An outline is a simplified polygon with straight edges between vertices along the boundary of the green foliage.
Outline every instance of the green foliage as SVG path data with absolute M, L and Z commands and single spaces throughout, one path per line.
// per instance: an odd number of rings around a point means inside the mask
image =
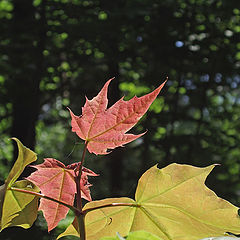
M 204 240 L 235 240 L 240 238 L 232 237 L 226 237 L 222 236 L 224 237 L 219 237 L 207 238 L 201 239 Z
M 21 174 L 26 166 L 35 161 L 36 161 L 37 157 L 36 153 L 25 147 L 18 139 L 14 138 L 12 139 L 15 141 L 16 141 L 18 148 L 18 157 L 7 178 L 5 182 L 7 188 L 11 187 Z
M 130 232 L 128 236 L 125 238 L 121 237 L 118 233 L 116 237 L 104 237 L 99 240 L 125 240 L 123 239 L 130 240 L 147 240 L 145 239 L 152 240 L 160 240 L 162 239 L 148 232 L 144 231 L 138 231 L 134 232 Z
M 86 214 L 86 223 L 87 239 L 97 239 L 106 236 L 114 236 L 117 231 L 122 236 L 128 235 L 131 231 L 138 231 L 143 229 L 156 235 L 162 239 L 183 239 L 187 240 L 198 239 L 210 236 L 220 236 L 228 232 L 238 233 L 240 231 L 239 224 L 239 218 L 237 214 L 238 208 L 229 203 L 224 200 L 217 197 L 214 192 L 207 188 L 204 184 L 206 178 L 214 166 L 210 166 L 205 168 L 199 168 L 185 165 L 172 164 L 163 169 L 159 169 L 155 166 L 149 169 L 139 180 L 135 196 L 135 201 L 128 198 L 115 198 L 89 202 L 83 207 Z M 59 238 L 69 235 L 79 236 L 79 234 L 77 222 L 75 218 L 73 225 L 69 226 L 65 232 L 58 237 Z
M 40 192 L 38 188 L 28 181 L 22 180 L 23 181 L 18 181 L 13 184 L 10 188 L 6 189 L 4 200 L 2 208 L 1 225 L 1 231 L 5 228 L 15 226 L 19 226 L 25 228 L 30 228 L 35 221 L 37 217 L 38 199 L 36 196 L 34 196 L 12 190 L 11 187 L 15 188 L 19 188 L 24 190 L 28 190 L 36 192 Z
M 27 165 L 37 160 L 36 154 L 32 151 L 24 146 L 22 144 L 17 138 L 13 138 L 17 143 L 19 152 L 18 157 L 7 178 L 4 185 L 1 186 L 1 197 L 0 201 L 1 223 L 0 225 L 2 230 L 7 227 L 14 226 L 20 226 L 24 228 L 30 228 L 37 217 L 37 213 L 38 199 L 35 195 L 28 195 L 24 193 L 14 191 L 13 188 L 20 188 L 24 190 L 29 190 L 37 193 L 40 190 L 30 182 L 26 180 L 16 181 Z
M 201 237 L 222 235 L 227 232 L 239 232 L 239 223 L 238 208 L 232 205 L 226 201 L 217 197 L 214 192 L 208 189 L 204 184 L 206 178 L 214 166 L 210 166 L 206 168 L 197 168 L 192 166 L 173 164 L 161 170 L 155 166 L 150 169 L 140 178 L 136 192 L 135 201 L 129 198 L 109 199 L 89 202 L 84 206 L 83 211 L 85 216 L 87 235 L 87 239 L 125 239 L 120 236 L 128 235 L 127 239 L 134 240 L 147 239 L 198 239 Z M 26 180 L 19 181 L 15 182 L 20 175 L 26 165 L 36 160 L 36 154 L 27 148 L 23 146 L 19 140 L 13 139 L 17 142 L 19 150 L 19 155 L 17 160 L 0 190 L 1 218 L 1 230 L 10 226 L 20 226 L 24 228 L 29 228 L 35 220 L 37 215 L 38 195 L 33 194 L 39 192 L 38 188 Z M 58 238 L 69 235 L 79 236 L 78 224 L 76 218 L 71 226 L 62 234 Z M 104 236 L 116 233 L 118 231 L 122 234 L 112 238 Z M 144 229 L 148 231 L 132 232 Z
M 16 141 L 18 148 L 18 157 L 3 185 L 0 189 L 0 210 L 1 230 L 11 226 L 19 226 L 23 228 L 30 228 L 36 219 L 38 210 L 42 211 L 47 222 L 49 231 L 55 228 L 60 220 L 66 217 L 70 208 L 76 214 L 73 222 L 58 238 L 71 235 L 79 237 L 83 240 L 93 240 L 102 238 L 106 236 L 114 237 L 117 231 L 119 239 L 125 239 L 120 236 L 128 236 L 127 239 L 140 239 L 139 235 L 131 236 L 131 232 L 144 230 L 150 237 L 152 233 L 164 240 L 197 240 L 204 237 L 223 235 L 227 233 L 234 235 L 240 231 L 238 208 L 225 200 L 218 197 L 215 193 L 205 186 L 205 180 L 215 165 L 203 168 L 196 167 L 189 165 L 171 164 L 164 168 L 160 169 L 156 165 L 145 172 L 139 179 L 135 195 L 135 200 L 126 197 L 116 198 L 108 198 L 92 202 L 89 187 L 88 176 L 98 176 L 92 171 L 82 166 L 87 152 L 105 155 L 108 149 L 113 149 L 130 142 L 143 135 L 136 135 L 125 133 L 133 127 L 146 112 L 163 87 L 165 82 L 153 91 L 139 98 L 135 97 L 127 101 L 119 100 L 111 108 L 107 109 L 108 100 L 107 95 L 108 86 L 112 79 L 105 84 L 97 96 L 89 101 L 87 98 L 80 117 L 74 115 L 70 109 L 72 132 L 76 132 L 79 138 L 84 139 L 84 146 L 81 161 L 66 166 L 61 162 L 52 158 L 46 158 L 44 163 L 34 166 L 37 170 L 24 180 L 17 181 L 26 167 L 37 159 L 36 154 L 25 146 L 16 138 L 12 138 Z M 213 97 L 213 101 L 217 104 L 222 100 Z M 83 206 L 82 198 L 90 201 Z M 37 202 L 41 198 L 39 208 Z
M 239 137 L 237 133 L 239 128 L 239 54 L 240 14 L 238 2 L 229 0 L 210 1 L 192 0 L 161 1 L 147 0 L 127 0 L 123 4 L 117 1 L 59 0 L 50 1 L 42 0 L 25 1 L 11 0 L 1 0 L 0 5 L 0 72 L 0 179 L 2 184 L 14 162 L 13 148 L 7 141 L 12 136 L 18 137 L 26 146 L 36 150 L 39 155 L 39 162 L 44 157 L 52 156 L 67 163 L 78 160 L 82 150 L 82 145 L 66 131 L 68 115 L 66 108 L 70 102 L 74 112 L 84 100 L 85 95 L 92 96 L 102 83 L 100 79 L 115 76 L 117 81 L 109 96 L 118 99 L 123 95 L 129 98 L 154 88 L 166 75 L 170 78 L 167 86 L 169 94 L 164 98 L 160 97 L 134 131 L 135 135 L 147 129 L 149 133 L 139 141 L 120 150 L 116 154 L 108 155 L 107 161 L 95 161 L 92 156 L 88 166 L 101 173 L 106 171 L 104 180 L 95 184 L 95 195 L 98 200 L 106 195 L 110 196 L 133 194 L 136 179 L 148 168 L 158 162 L 163 168 L 170 162 L 176 162 L 204 166 L 219 162 L 222 167 L 214 170 L 215 174 L 208 179 L 208 183 L 219 195 L 237 204 L 240 199 L 238 192 L 240 186 L 239 165 Z
M 12 158 L 13 147 L 10 143 L 9 145 L 9 138 L 7 136 L 3 135 L 0 141 L 0 156 L 1 154 L 0 163 L 1 166 L 0 171 L 0 178 L 1 182 L 4 182 L 4 179 L 6 179 L 9 171 L 10 169 L 10 165 Z

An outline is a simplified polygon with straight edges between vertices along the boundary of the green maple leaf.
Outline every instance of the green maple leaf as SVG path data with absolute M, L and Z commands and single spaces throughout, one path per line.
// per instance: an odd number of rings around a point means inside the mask
M 84 207 L 87 239 L 89 240 L 98 239 L 105 236 L 116 236 L 116 231 L 122 236 L 127 236 L 130 232 L 144 230 L 153 234 L 165 240 L 197 240 L 202 238 L 222 236 L 227 232 L 240 233 L 240 219 L 238 216 L 238 208 L 225 200 L 218 197 L 213 191 L 206 187 L 205 182 L 206 178 L 214 167 L 214 165 L 204 168 L 200 168 L 187 165 L 172 164 L 160 170 L 155 166 L 151 168 L 140 177 L 135 196 L 135 200 L 128 198 L 117 198 L 107 199 L 87 203 Z M 79 236 L 78 225 L 76 219 L 58 238 L 68 235 L 72 235 Z
M 5 198 L 4 199 L 2 215 L 1 224 L 1 230 L 8 227 L 15 226 L 19 226 L 24 228 L 28 228 L 32 226 L 33 222 L 36 220 L 37 216 L 38 202 L 38 198 L 34 196 L 19 192 L 8 189 L 5 194 Z M 14 187 L 37 192 L 39 191 L 39 189 L 27 180 L 21 180 L 23 181 L 18 181 L 13 184 L 13 188 Z
M 27 180 L 16 181 L 23 171 L 26 166 L 34 161 L 36 161 L 37 157 L 35 153 L 29 149 L 24 146 L 17 138 L 13 138 L 17 143 L 19 152 L 18 157 L 7 178 L 4 185 L 0 186 L 0 226 L 2 231 L 5 227 L 15 226 L 19 226 L 24 228 L 28 228 L 32 225 L 35 220 L 37 216 L 38 202 L 38 197 L 31 195 L 19 192 L 13 190 L 13 188 L 19 188 L 24 190 L 28 190 L 34 192 L 39 192 L 39 189 Z

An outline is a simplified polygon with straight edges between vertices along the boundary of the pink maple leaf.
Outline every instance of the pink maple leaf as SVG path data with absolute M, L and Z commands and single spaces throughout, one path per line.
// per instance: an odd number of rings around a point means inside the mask
M 37 170 L 30 175 L 27 179 L 33 183 L 40 188 L 42 194 L 46 196 L 50 197 L 65 203 L 69 205 L 73 205 L 76 191 L 75 174 L 74 170 L 78 163 L 66 166 L 62 163 L 55 159 L 51 158 L 46 158 L 43 163 L 38 165 L 34 166 Z M 56 202 L 41 198 L 40 203 L 39 210 L 42 210 L 48 225 L 48 231 L 50 231 L 57 226 L 58 222 L 62 219 L 65 218 L 70 208 Z M 83 167 L 82 174 L 80 182 L 81 190 L 81 197 L 91 202 L 91 197 L 89 188 L 91 185 L 88 181 L 88 176 L 99 176 L 87 168 Z
M 112 79 L 111 79 L 106 82 L 99 94 L 91 100 L 86 99 L 86 103 L 82 109 L 82 116 L 77 116 L 69 109 L 72 119 L 71 123 L 72 127 L 72 131 L 76 133 L 79 137 L 88 143 L 87 148 L 90 153 L 101 154 L 106 154 L 108 149 L 112 149 L 130 142 L 142 136 L 144 133 L 137 135 L 125 133 L 133 127 L 146 112 L 161 90 L 165 83 L 165 82 L 152 92 L 139 98 L 135 96 L 128 101 L 124 101 L 123 97 L 107 110 L 108 101 L 107 96 L 108 87 Z

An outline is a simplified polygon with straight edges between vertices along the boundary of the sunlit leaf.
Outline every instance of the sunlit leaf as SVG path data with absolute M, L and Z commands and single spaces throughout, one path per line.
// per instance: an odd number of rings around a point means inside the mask
M 28 194 L 8 189 L 5 194 L 5 197 L 3 205 L 2 213 L 1 226 L 1 230 L 2 230 L 7 227 L 15 226 L 19 226 L 24 228 L 28 228 L 32 226 L 37 217 L 38 207 L 38 197 Z M 27 180 L 23 180 L 15 182 L 12 186 L 13 187 L 14 187 L 35 192 L 39 192 L 39 189 Z
M 75 175 L 73 170 L 76 166 L 76 164 L 66 166 L 62 163 L 55 159 L 51 158 L 44 159 L 44 163 L 34 166 L 37 170 L 30 175 L 27 179 L 37 185 L 41 191 L 44 195 L 48 196 L 72 206 L 74 201 L 76 190 L 76 185 L 74 177 Z M 48 231 L 49 231 L 56 227 L 59 221 L 66 217 L 69 210 L 69 208 L 59 203 L 42 198 L 40 202 L 39 210 L 42 210 L 45 218 L 48 224 Z M 88 176 L 96 176 L 98 175 L 86 168 L 83 168 L 80 184 L 81 186 L 81 197 L 87 199 L 85 200 L 91 201 L 91 199 L 89 187 L 92 185 L 88 183 Z
M 18 157 L 7 178 L 5 182 L 5 183 L 7 186 L 11 186 L 17 179 L 21 174 L 26 166 L 33 162 L 37 160 L 37 154 L 33 152 L 33 151 L 26 147 L 16 138 L 11 138 L 16 141 L 18 148 Z
M 93 211 L 87 214 L 85 219 L 86 223 L 87 239 L 91 240 L 93 239 L 97 239 L 104 236 L 115 236 L 119 229 L 121 229 L 120 234 L 123 235 L 127 235 L 131 227 L 132 222 L 134 218 L 134 213 L 137 208 L 126 206 L 116 206 L 118 207 L 113 207 L 101 209 L 102 210 Z M 129 198 L 112 198 L 110 199 L 106 199 L 98 201 L 92 201 L 85 205 L 84 209 L 94 207 L 92 208 L 113 203 L 120 203 L 135 204 L 135 201 Z M 58 238 L 62 237 L 66 235 L 70 235 L 79 236 L 77 219 L 75 218 L 74 222 L 67 228 L 65 232 L 58 237 Z
M 214 167 L 214 165 L 204 168 L 200 168 L 187 165 L 172 164 L 160 170 L 155 166 L 149 169 L 140 179 L 136 190 L 135 201 L 128 198 L 108 199 L 87 203 L 84 208 L 84 211 L 98 207 L 86 214 L 86 231 L 88 240 L 98 239 L 105 236 L 115 236 L 117 231 L 122 236 L 127 236 L 130 232 L 144 230 L 153 234 L 165 240 L 198 240 L 202 238 L 222 236 L 227 232 L 235 233 L 236 234 L 240 233 L 240 219 L 238 215 L 238 208 L 225 200 L 220 198 L 205 185 L 206 178 Z M 67 235 L 72 235 L 79 236 L 77 228 L 76 220 L 60 237 Z M 122 203 L 122 206 L 108 206 L 111 204 Z M 129 206 L 125 206 L 127 202 Z
M 239 240 L 240 238 L 232 237 L 227 237 L 221 236 L 223 237 L 213 237 L 201 239 L 202 240 Z
M 128 236 L 125 238 L 121 237 L 117 232 L 117 236 L 115 237 L 104 237 L 99 240 L 125 240 L 123 239 L 130 240 L 162 240 L 161 238 L 157 237 L 157 236 L 145 231 L 137 231 L 135 232 L 130 232 Z
M 142 136 L 143 134 L 136 135 L 127 133 L 139 120 L 146 112 L 161 90 L 165 83 L 164 83 L 152 92 L 139 98 L 135 96 L 135 97 L 128 101 L 124 101 L 123 97 L 107 110 L 108 101 L 107 96 L 108 87 L 112 79 L 110 80 L 106 82 L 99 94 L 91 100 L 86 99 L 86 103 L 82 109 L 82 115 L 79 117 L 73 114 L 74 113 L 70 110 L 71 117 L 72 131 L 76 133 L 80 138 L 88 142 L 88 146 L 87 147 L 90 153 L 101 154 L 106 154 L 108 149 L 113 149 L 130 142 Z
M 37 197 L 35 196 L 18 192 L 12 190 L 11 187 L 15 187 L 36 192 L 39 190 L 35 186 L 27 181 L 16 181 L 23 171 L 26 166 L 31 163 L 37 159 L 36 153 L 35 153 L 26 147 L 17 139 L 15 138 L 12 139 L 16 141 L 18 148 L 18 157 L 7 178 L 4 185 L 0 186 L 0 204 L 1 230 L 7 227 L 12 226 L 19 226 L 24 228 L 28 228 L 32 225 L 36 218 L 37 210 Z

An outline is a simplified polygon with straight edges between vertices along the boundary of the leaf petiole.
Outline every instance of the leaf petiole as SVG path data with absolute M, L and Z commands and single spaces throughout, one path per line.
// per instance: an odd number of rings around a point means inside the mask
M 14 187 L 10 187 L 9 190 L 20 192 L 27 194 L 33 195 L 35 196 L 49 200 L 63 205 L 67 207 L 73 211 L 75 212 L 79 212 L 79 210 L 75 207 L 64 202 L 58 200 L 54 198 L 44 195 L 44 194 L 31 191 L 19 188 Z
M 111 204 L 107 204 L 100 206 L 98 206 L 86 209 L 82 211 L 82 214 L 85 215 L 90 212 L 96 210 L 103 208 L 109 207 L 113 207 L 124 206 L 133 207 L 140 208 L 141 206 L 140 204 L 126 203 L 109 203 Z

